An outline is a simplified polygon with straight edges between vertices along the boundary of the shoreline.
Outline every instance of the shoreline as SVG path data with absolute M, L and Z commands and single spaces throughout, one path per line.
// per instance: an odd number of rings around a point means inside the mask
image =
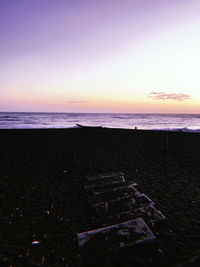
M 135 127 L 139 130 L 168 131 L 198 132 L 200 132 L 199 118 L 200 116 L 197 114 L 160 114 L 155 113 L 151 114 L 129 113 L 29 113 L 22 113 L 1 113 L 0 120 L 0 128 L 5 129 L 45 129 L 52 128 L 50 129 L 76 128 L 76 125 L 79 124 L 85 126 L 93 126 L 106 128 L 113 129 L 135 129 Z
M 122 128 L 116 127 L 110 128 L 112 127 L 96 126 L 84 125 L 82 128 L 78 126 L 61 128 L 0 128 L 0 131 L 7 131 L 17 130 L 21 131 L 26 130 L 24 131 L 31 130 L 36 131 L 36 130 L 40 131 L 41 130 L 49 130 L 47 131 L 54 130 L 64 130 L 62 131 L 69 129 L 83 129 L 87 128 L 88 129 L 92 129 L 99 128 L 103 130 L 105 129 L 110 130 L 123 130 L 128 131 L 153 132 L 167 132 L 171 133 L 172 132 L 191 133 L 200 133 L 200 129 L 193 130 L 184 128 L 176 129 L 143 129 L 135 127 L 133 128 Z
M 108 257 L 110 262 L 106 265 L 103 258 L 94 266 L 110 266 L 123 266 L 123 259 L 126 259 L 126 263 L 144 266 L 171 266 L 185 262 L 190 259 L 199 256 L 199 226 L 200 184 L 199 173 L 200 151 L 200 137 L 197 133 L 167 131 L 169 139 L 166 147 L 166 131 L 136 130 L 111 128 L 93 129 L 62 128 L 50 129 L 0 129 L 0 154 L 1 204 L 0 202 L 3 247 L 0 259 L 1 263 L 23 266 L 30 266 L 37 264 L 74 266 L 79 260 L 79 252 L 76 240 L 76 233 L 88 229 L 93 229 L 101 224 L 97 215 L 90 205 L 84 190 L 85 176 L 112 171 L 123 171 L 128 181 L 132 180 L 137 183 L 140 190 L 148 195 L 167 218 L 166 222 L 158 227 L 157 241 L 150 246 L 142 245 L 125 250 L 121 250 Z M 35 241 L 40 241 L 38 245 L 31 245 Z

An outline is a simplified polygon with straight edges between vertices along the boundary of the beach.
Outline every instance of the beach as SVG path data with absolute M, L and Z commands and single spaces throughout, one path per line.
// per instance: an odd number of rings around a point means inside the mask
M 115 171 L 123 171 L 127 180 L 136 182 L 141 191 L 148 195 L 167 218 L 167 220 L 156 227 L 156 241 L 149 244 L 140 244 L 127 249 L 122 249 L 95 261 L 95 255 L 93 255 L 93 261 L 81 264 L 87 266 L 183 266 L 190 260 L 200 256 L 200 243 L 199 239 L 200 223 L 199 209 L 200 203 L 200 176 L 199 172 L 200 152 L 200 134 L 196 133 L 118 129 L 77 129 L 24 129 L 0 130 L 0 167 L 1 193 L 0 210 L 1 244 L 0 263 L 6 266 L 79 266 L 81 258 L 76 237 L 77 233 L 98 227 L 102 225 L 95 210 L 91 206 L 84 188 L 85 176 Z

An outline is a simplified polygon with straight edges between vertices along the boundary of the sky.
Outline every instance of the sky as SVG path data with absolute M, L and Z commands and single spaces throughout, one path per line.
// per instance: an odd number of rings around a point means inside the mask
M 200 113 L 200 77 L 199 73 L 200 63 L 200 0 L 41 0 L 0 0 L 0 111 L 61 112 L 118 112 L 141 113 Z

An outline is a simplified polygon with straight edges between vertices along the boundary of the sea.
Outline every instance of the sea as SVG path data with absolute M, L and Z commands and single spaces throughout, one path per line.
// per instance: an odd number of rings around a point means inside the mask
M 135 129 L 136 126 L 137 129 L 150 130 L 162 130 L 196 132 L 200 132 L 200 114 L 145 114 L 123 113 L 54 113 L 10 112 L 0 112 L 0 129 L 33 129 L 56 128 L 74 128 L 78 127 L 77 124 L 80 124 L 86 126 L 100 126 L 110 128 L 114 128 Z

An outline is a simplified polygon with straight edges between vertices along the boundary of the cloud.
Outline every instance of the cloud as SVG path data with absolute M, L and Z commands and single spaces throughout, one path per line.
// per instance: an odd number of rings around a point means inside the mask
M 67 104 L 84 104 L 88 103 L 88 101 L 67 101 Z
M 183 101 L 189 99 L 191 99 L 191 96 L 187 94 L 179 93 L 181 94 L 174 93 L 168 94 L 164 92 L 151 92 L 148 96 L 148 98 L 150 98 L 154 100 L 168 100 L 179 101 Z

